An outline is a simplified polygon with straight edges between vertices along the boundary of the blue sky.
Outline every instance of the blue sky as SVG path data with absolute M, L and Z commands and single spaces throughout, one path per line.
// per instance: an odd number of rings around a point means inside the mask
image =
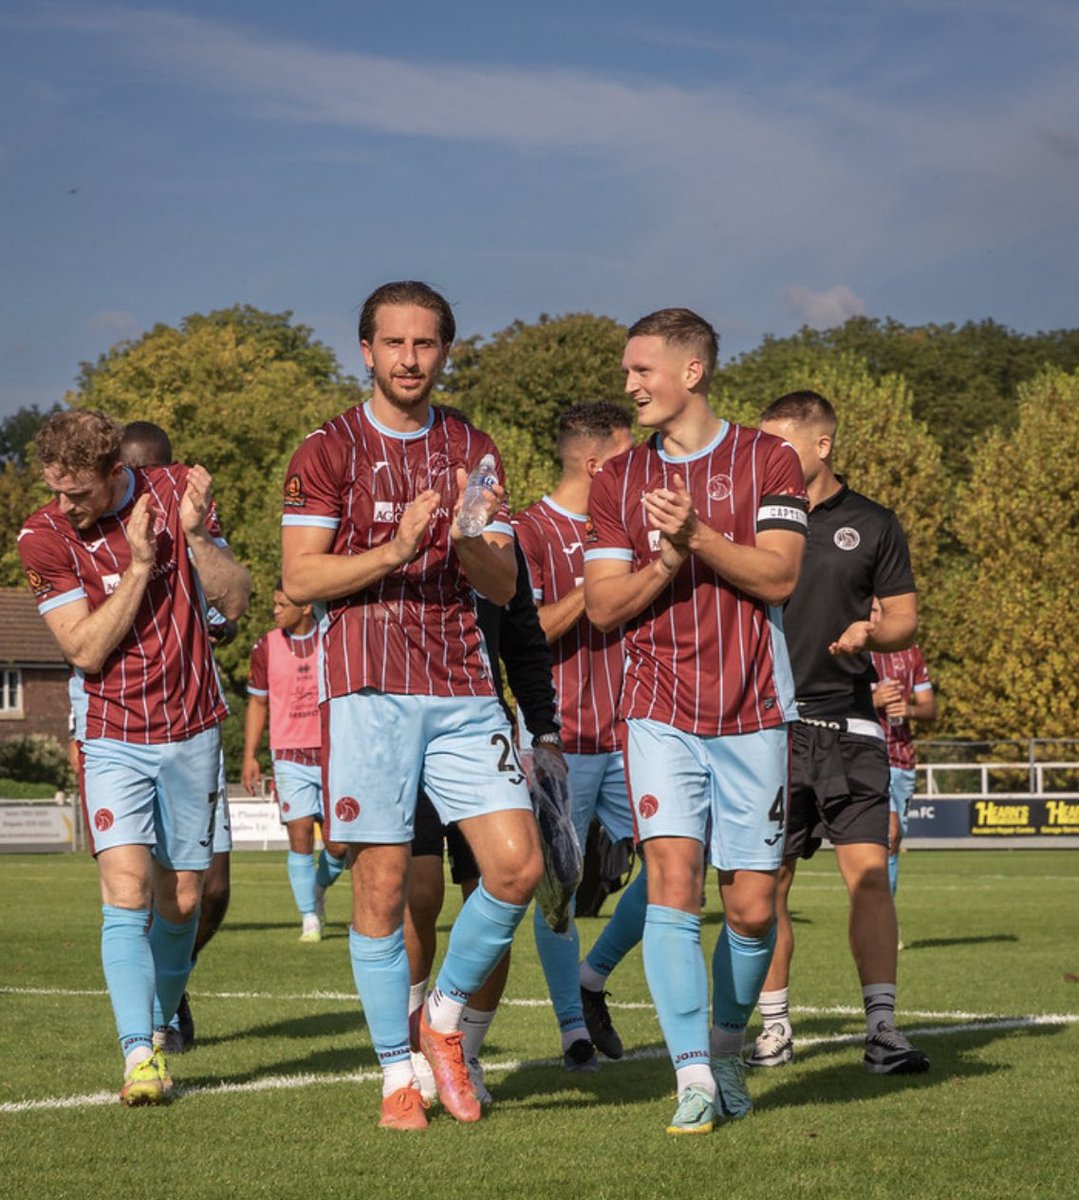
M 1079 7 L 1069 0 L 908 0 L 738 4 L 709 0 L 548 0 L 543 4 L 366 0 L 15 3 L 0 16 L 1 414 L 63 398 L 81 362 L 159 322 L 240 302 L 297 314 L 360 375 L 353 331 L 358 303 L 372 287 L 390 278 L 424 277 L 452 299 L 462 334 L 489 334 L 515 320 L 585 309 L 627 321 L 663 305 L 688 304 L 717 324 L 725 358 L 808 323 L 824 329 L 857 312 L 915 323 L 993 318 L 1025 332 L 1079 324 Z

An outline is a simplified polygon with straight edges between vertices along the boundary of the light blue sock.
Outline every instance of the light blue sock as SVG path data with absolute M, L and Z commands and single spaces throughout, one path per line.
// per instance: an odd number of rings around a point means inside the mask
M 198 909 L 185 923 L 174 923 L 166 919 L 155 908 L 149 936 L 155 974 L 155 990 L 153 1019 L 155 1029 L 165 1028 L 174 1016 L 192 967 L 191 956 L 198 925 Z
M 323 847 L 318 859 L 316 874 L 316 884 L 323 889 L 327 889 L 337 880 L 345 866 L 346 857 L 335 858 Z
M 316 913 L 316 873 L 313 856 L 309 854 L 305 854 L 289 851 L 287 858 L 287 867 L 289 880 L 297 907 L 301 916 Z
M 579 982 L 579 937 L 575 921 L 571 919 L 569 927 L 565 933 L 557 934 L 550 929 L 537 904 L 534 908 L 534 930 L 537 949 L 546 980 L 555 1015 L 561 1032 L 566 1033 L 572 1030 L 585 1029 Z
M 410 1059 L 408 1008 L 409 986 L 409 968 L 402 925 L 394 933 L 382 938 L 365 937 L 350 927 L 349 948 L 355 985 L 360 998 L 371 1040 L 381 1068 Z
M 898 882 L 898 854 L 888 856 L 887 865 L 890 889 L 893 897 L 896 895 Z
M 151 913 L 147 909 L 131 910 L 103 904 L 103 920 L 101 944 L 102 965 L 114 1015 L 121 1051 L 126 1056 L 135 1047 L 152 1045 L 152 1033 L 154 994 L 154 962 L 147 931 Z
M 643 862 L 641 869 L 633 880 L 624 890 L 611 917 L 594 945 L 586 957 L 587 965 L 606 978 L 622 960 L 641 940 L 643 936 L 647 903 L 647 877 Z
M 455 1002 L 464 1004 L 483 984 L 512 942 L 515 931 L 527 909 L 527 905 L 516 905 L 496 899 L 487 892 L 481 880 L 462 908 L 452 928 L 444 960 L 436 980 L 435 988 Z
M 643 935 L 643 957 L 646 976 L 668 1050 L 676 1071 L 691 1065 L 709 1064 L 708 1011 L 708 983 L 700 942 L 701 920 L 699 916 L 664 906 L 648 904 Z
M 771 962 L 776 942 L 777 931 L 775 923 L 763 938 L 752 938 L 735 933 L 725 922 L 712 958 L 713 992 L 713 1021 L 720 1039 L 730 1039 L 723 1052 L 740 1053 L 745 1028 L 756 1005 Z

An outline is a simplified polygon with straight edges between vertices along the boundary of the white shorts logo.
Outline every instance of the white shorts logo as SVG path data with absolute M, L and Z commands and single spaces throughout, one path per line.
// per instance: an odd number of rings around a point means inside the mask
M 375 501 L 374 505 L 373 520 L 377 523 L 395 523 L 394 510 L 394 503 L 391 501 Z
M 854 551 L 860 544 L 860 535 L 857 530 L 850 527 L 843 527 L 835 532 L 833 540 L 836 546 L 840 549 L 846 551 Z
M 733 483 L 729 475 L 723 474 L 718 474 L 708 479 L 707 490 L 708 497 L 715 501 L 722 501 L 727 499 L 733 491 Z

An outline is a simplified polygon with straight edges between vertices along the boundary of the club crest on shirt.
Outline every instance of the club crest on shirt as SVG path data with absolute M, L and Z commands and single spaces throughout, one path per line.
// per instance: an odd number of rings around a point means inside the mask
M 112 826 L 114 822 L 114 814 L 109 810 L 105 808 L 98 810 L 94 815 L 94 825 L 96 830 L 100 833 L 108 831 Z
M 284 487 L 284 493 L 283 502 L 286 507 L 303 507 L 306 503 L 306 499 L 299 474 L 293 472 L 286 480 Z
M 637 806 L 641 817 L 648 820 L 658 812 L 659 804 L 658 800 L 654 795 L 646 793 L 640 799 Z
M 729 498 L 733 490 L 733 482 L 730 476 L 726 474 L 718 474 L 709 478 L 707 486 L 707 494 L 712 501 L 722 501 Z
M 861 539 L 859 533 L 856 529 L 849 527 L 843 527 L 836 531 L 833 537 L 834 544 L 840 549 L 846 551 L 854 551 L 860 544 Z
M 585 544 L 590 545 L 594 544 L 598 542 L 598 538 L 593 521 L 590 515 L 586 519 L 584 530 L 584 538 Z

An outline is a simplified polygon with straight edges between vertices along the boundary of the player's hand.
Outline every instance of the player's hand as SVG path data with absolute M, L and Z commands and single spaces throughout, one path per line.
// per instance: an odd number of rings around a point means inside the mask
M 158 514 L 148 493 L 144 493 L 136 501 L 126 525 L 126 533 L 130 547 L 132 564 L 145 568 L 153 565 L 156 560 L 156 536 L 154 530 L 155 520 Z
M 418 554 L 429 527 L 429 523 L 441 499 L 440 493 L 432 489 L 427 489 L 416 496 L 405 509 L 398 524 L 393 544 L 397 549 L 402 565 L 412 561 Z
M 451 537 L 455 542 L 474 539 L 464 539 L 457 528 L 457 516 L 461 508 L 468 479 L 468 473 L 459 466 L 456 471 L 457 498 L 453 512 L 453 523 L 451 527 Z M 497 483 L 490 487 L 485 489 L 485 499 L 487 510 L 486 525 L 490 523 L 501 507 L 505 493 L 505 488 Z
M 644 501 L 646 514 L 650 525 L 658 530 L 675 546 L 684 547 L 688 553 L 690 540 L 697 531 L 698 517 L 690 496 L 685 488 L 683 478 L 678 474 L 673 474 L 671 488 L 657 488 L 645 494 Z
M 888 679 L 883 679 L 873 689 L 872 697 L 874 706 L 877 710 L 885 711 L 898 700 L 902 700 L 902 692 L 900 684 L 896 680 Z
M 243 761 L 241 777 L 242 784 L 249 795 L 253 796 L 257 794 L 261 778 L 260 765 L 255 757 L 245 757 Z
M 830 655 L 837 657 L 849 656 L 858 653 L 864 649 L 874 627 L 872 621 L 855 621 L 850 624 L 840 637 L 831 643 L 828 648 Z
M 212 477 L 204 467 L 197 465 L 189 470 L 185 491 L 180 506 L 180 515 L 181 525 L 187 537 L 197 537 L 205 534 L 205 522 L 212 504 Z

